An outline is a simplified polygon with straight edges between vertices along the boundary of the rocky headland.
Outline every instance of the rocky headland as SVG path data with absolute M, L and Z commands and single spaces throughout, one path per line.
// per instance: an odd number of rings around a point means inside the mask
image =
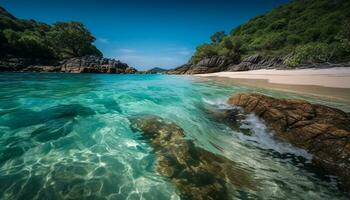
M 134 68 L 129 66 L 125 63 L 120 62 L 119 60 L 104 58 L 96 56 L 82 56 L 84 57 L 72 58 L 68 59 L 58 62 L 47 65 L 37 65 L 33 64 L 32 65 L 33 61 L 30 62 L 24 59 L 13 58 L 11 59 L 0 61 L 0 71 L 5 72 L 52 72 L 75 73 L 103 73 L 126 74 L 132 74 L 138 71 Z
M 274 131 L 275 137 L 283 141 L 288 142 L 298 147 L 306 150 L 313 155 L 313 164 L 323 171 L 327 174 L 336 175 L 339 179 L 339 187 L 345 191 L 349 191 L 350 185 L 350 115 L 340 110 L 322 105 L 308 103 L 307 101 L 302 100 L 282 99 L 278 99 L 259 94 L 249 93 L 236 94 L 229 98 L 227 102 L 228 104 L 242 108 L 246 112 L 253 112 L 267 123 Z M 232 112 L 225 117 L 232 118 Z
M 276 69 L 280 70 L 293 69 L 299 69 L 314 68 L 321 69 L 337 67 L 350 67 L 350 63 L 329 63 L 327 62 L 323 63 L 309 62 L 305 62 L 296 66 L 289 66 L 285 64 L 285 60 L 288 59 L 288 56 L 280 57 L 265 57 L 257 54 L 246 57 L 242 61 L 237 63 L 237 61 L 225 56 L 218 56 L 208 57 L 204 58 L 197 63 L 196 64 L 190 61 L 188 63 L 167 71 L 168 74 L 197 74 L 212 73 L 226 71 L 232 71 L 230 72 L 239 71 L 243 71 L 265 69 Z

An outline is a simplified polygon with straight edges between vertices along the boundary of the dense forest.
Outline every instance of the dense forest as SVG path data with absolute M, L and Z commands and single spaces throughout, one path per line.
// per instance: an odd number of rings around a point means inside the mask
M 84 56 L 85 55 L 93 55 L 102 56 L 102 54 L 93 44 L 95 39 L 82 23 L 76 22 L 60 22 L 50 25 L 32 20 L 28 20 L 18 19 L 6 11 L 4 8 L 0 7 L 0 59 L 15 58 L 23 58 L 38 63 L 42 63 L 56 61 L 67 58 Z
M 195 53 L 191 59 L 194 64 L 206 57 L 216 56 L 214 55 L 226 56 L 238 62 L 243 58 L 255 54 L 259 54 L 266 57 L 273 57 L 278 56 L 284 58 L 284 63 L 291 66 L 295 66 L 303 62 L 346 62 L 350 60 L 350 0 L 294 0 L 284 5 L 280 6 L 265 14 L 254 18 L 242 25 L 235 28 L 227 35 L 222 31 L 214 33 L 211 38 L 211 43 L 198 46 Z

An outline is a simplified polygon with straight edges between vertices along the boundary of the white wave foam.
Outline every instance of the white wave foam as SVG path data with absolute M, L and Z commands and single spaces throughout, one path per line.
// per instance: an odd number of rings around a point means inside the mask
M 218 108 L 219 109 L 230 109 L 234 108 L 230 105 L 226 103 L 226 99 L 222 98 L 220 98 L 212 100 L 204 98 L 203 99 L 203 100 L 205 103 Z
M 252 135 L 249 135 L 239 134 L 239 138 L 242 140 L 255 142 L 260 148 L 269 149 L 276 151 L 282 154 L 290 153 L 295 155 L 304 157 L 309 160 L 311 160 L 312 156 L 311 154 L 304 150 L 296 147 L 290 144 L 276 140 L 273 136 L 273 132 L 267 128 L 263 121 L 253 114 L 248 114 L 245 120 L 242 120 L 242 123 L 241 128 L 247 129 L 251 129 Z

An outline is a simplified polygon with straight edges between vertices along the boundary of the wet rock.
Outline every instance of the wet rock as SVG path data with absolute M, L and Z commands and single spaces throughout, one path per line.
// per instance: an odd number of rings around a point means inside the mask
M 135 131 L 141 131 L 143 137 L 150 145 L 154 150 L 156 157 L 156 168 L 158 173 L 171 179 L 175 184 L 180 194 L 183 199 L 230 199 L 229 183 L 241 189 L 248 189 L 255 190 L 255 187 L 249 174 L 238 167 L 236 163 L 222 156 L 210 152 L 204 149 L 195 146 L 193 142 L 185 139 L 184 131 L 174 123 L 155 116 L 145 116 L 131 119 L 131 128 Z
M 300 100 L 278 99 L 258 94 L 248 93 L 244 94 L 237 94 L 229 98 L 228 103 L 231 105 L 239 106 L 248 112 L 253 112 L 266 121 L 275 131 L 277 138 L 290 143 L 298 147 L 305 149 L 314 155 L 313 159 L 313 163 L 323 169 L 326 173 L 338 176 L 340 181 L 340 187 L 346 191 L 350 191 L 350 118 L 349 114 L 337 109 L 321 105 L 313 104 Z

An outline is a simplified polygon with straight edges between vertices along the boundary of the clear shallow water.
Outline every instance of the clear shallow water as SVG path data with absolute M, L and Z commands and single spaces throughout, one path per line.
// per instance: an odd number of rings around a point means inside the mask
M 193 140 L 196 145 L 217 154 L 223 155 L 239 164 L 240 168 L 252 177 L 256 186 L 254 190 L 232 190 L 232 198 L 241 199 L 347 199 L 348 197 L 338 191 L 335 186 L 335 178 L 317 175 L 315 170 L 311 166 L 309 160 L 311 156 L 306 152 L 275 140 L 271 135 L 269 130 L 255 115 L 249 115 L 241 126 L 253 134 L 247 135 L 217 122 L 208 116 L 204 109 L 209 106 L 219 108 L 225 107 L 224 101 L 235 92 L 255 91 L 279 97 L 296 97 L 341 108 L 347 111 L 350 105 L 286 93 L 239 86 L 224 87 L 218 84 L 182 76 L 146 75 L 55 74 L 0 74 L 0 199 L 75 199 L 79 198 L 94 199 L 181 199 L 177 194 L 175 185 L 168 179 L 159 175 L 154 167 L 155 157 L 151 148 L 144 140 L 140 140 L 140 133 L 133 132 L 130 128 L 129 117 L 146 114 L 156 115 L 175 123 L 185 130 L 186 138 Z

